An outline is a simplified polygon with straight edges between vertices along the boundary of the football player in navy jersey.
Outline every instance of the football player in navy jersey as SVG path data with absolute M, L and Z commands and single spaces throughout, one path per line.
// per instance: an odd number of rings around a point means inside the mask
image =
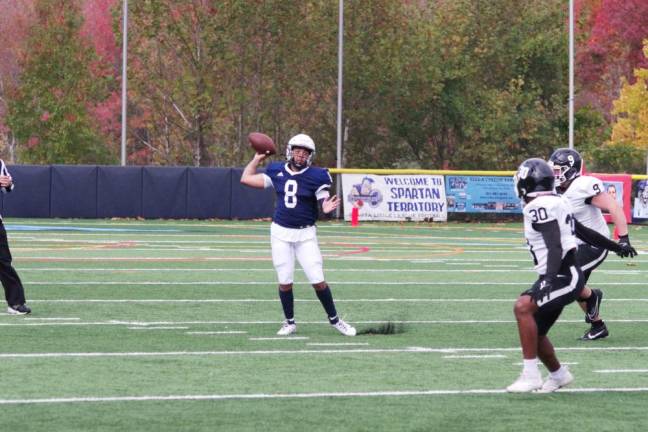
M 284 323 L 277 333 L 281 336 L 287 336 L 296 332 L 297 328 L 294 315 L 293 284 L 295 258 L 298 260 L 327 314 L 330 324 L 343 335 L 356 336 L 356 329 L 338 317 L 331 291 L 324 278 L 322 256 L 318 245 L 315 226 L 320 207 L 325 214 L 335 210 L 340 204 L 339 198 L 329 193 L 332 181 L 328 170 L 311 165 L 315 152 L 315 144 L 308 135 L 298 134 L 289 140 L 286 151 L 287 162 L 276 162 L 269 164 L 264 173 L 255 173 L 259 164 L 267 155 L 257 153 L 243 171 L 240 183 L 257 188 L 274 187 L 277 197 L 276 206 L 271 227 L 271 238 L 272 258 L 279 282 L 279 294 L 285 318 Z
M 630 258 L 637 254 L 630 245 L 627 222 L 624 212 L 617 202 L 604 188 L 600 179 L 582 174 L 583 167 L 581 155 L 575 150 L 567 148 L 559 148 L 551 155 L 548 163 L 554 172 L 556 188 L 557 192 L 567 198 L 573 208 L 574 216 L 579 222 L 609 238 L 610 234 L 607 224 L 602 214 L 602 210 L 609 213 L 619 235 L 619 243 L 625 244 L 630 251 Z M 604 293 L 598 289 L 593 289 L 594 299 L 578 299 L 579 303 L 585 314 L 585 321 L 591 324 L 591 328 L 580 338 L 584 340 L 594 340 L 604 338 L 609 335 L 608 329 L 599 314 L 600 304 Z M 593 246 L 581 240 L 577 240 L 578 245 L 577 260 L 584 273 L 584 280 L 586 284 L 590 274 L 607 258 L 607 250 Z
M 579 298 L 590 298 L 593 292 L 586 287 L 582 271 L 577 262 L 577 237 L 593 245 L 611 250 L 623 257 L 631 253 L 628 247 L 612 241 L 596 231 L 588 228 L 575 219 L 570 202 L 555 192 L 553 170 L 543 159 L 531 158 L 521 164 L 514 178 L 516 194 L 523 201 L 524 229 L 525 237 L 539 277 L 532 287 L 521 294 L 516 301 L 514 308 L 523 356 L 523 371 L 517 380 L 506 389 L 510 392 L 529 392 L 533 391 L 552 392 L 572 382 L 573 377 L 567 368 L 560 364 L 547 334 L 560 315 L 564 307 Z M 537 363 L 538 357 L 550 372 L 548 378 L 543 382 Z

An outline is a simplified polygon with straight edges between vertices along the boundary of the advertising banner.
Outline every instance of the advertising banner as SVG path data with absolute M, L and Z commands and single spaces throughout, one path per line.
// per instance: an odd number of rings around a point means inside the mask
M 603 182 L 604 191 L 613 197 L 622 208 L 628 222 L 632 221 L 631 204 L 632 179 L 630 175 L 610 174 L 586 173 L 599 179 Z M 606 222 L 611 223 L 611 216 L 607 213 L 603 212 Z
M 342 180 L 344 207 L 344 217 L 347 221 L 351 219 L 351 214 L 354 207 L 358 208 L 359 220 L 369 221 L 373 220 L 394 221 L 408 220 L 415 221 L 447 221 L 447 207 L 443 176 L 439 175 L 387 175 L 383 176 L 366 174 L 342 174 Z
M 513 176 L 446 176 L 446 190 L 449 212 L 482 213 L 521 213 L 520 199 L 515 194 Z
M 633 220 L 638 219 L 644 224 L 648 218 L 648 180 L 642 180 L 637 183 L 637 192 L 634 198 L 633 216 Z

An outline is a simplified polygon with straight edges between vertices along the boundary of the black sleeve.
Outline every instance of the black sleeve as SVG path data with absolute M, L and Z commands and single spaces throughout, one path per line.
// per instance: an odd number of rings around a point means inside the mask
M 617 252 L 621 251 L 621 247 L 615 242 L 602 235 L 596 231 L 589 228 L 582 224 L 578 220 L 574 219 L 575 223 L 575 228 L 577 237 L 586 242 L 594 246 Z
M 562 260 L 562 246 L 560 236 L 560 229 L 558 225 L 558 221 L 554 220 L 549 222 L 538 224 L 532 224 L 533 229 L 540 232 L 546 245 L 548 251 L 547 260 L 547 265 L 545 275 L 545 279 L 555 279 L 561 266 Z

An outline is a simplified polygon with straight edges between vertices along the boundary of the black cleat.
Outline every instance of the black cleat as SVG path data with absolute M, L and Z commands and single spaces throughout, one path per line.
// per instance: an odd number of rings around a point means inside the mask
M 31 313 L 31 309 L 27 306 L 24 303 L 23 305 L 19 305 L 9 306 L 7 309 L 7 313 L 10 315 L 24 315 L 29 314 Z
M 598 289 L 592 289 L 592 294 L 590 298 L 588 298 L 586 302 L 587 306 L 587 311 L 585 317 L 585 323 L 592 323 L 594 319 L 598 316 L 603 295 L 602 291 Z
M 606 325 L 602 322 L 593 325 L 579 340 L 588 341 L 595 340 L 604 338 L 610 336 Z

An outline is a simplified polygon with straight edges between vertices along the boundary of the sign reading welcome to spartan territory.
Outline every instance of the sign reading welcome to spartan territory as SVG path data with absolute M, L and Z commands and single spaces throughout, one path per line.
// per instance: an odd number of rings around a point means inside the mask
M 439 175 L 386 175 L 382 176 L 367 174 L 343 174 L 342 179 L 345 220 L 350 220 L 353 207 L 359 208 L 359 220 L 368 221 L 372 220 L 395 221 L 407 220 L 418 221 L 447 221 L 447 206 L 443 176 Z

